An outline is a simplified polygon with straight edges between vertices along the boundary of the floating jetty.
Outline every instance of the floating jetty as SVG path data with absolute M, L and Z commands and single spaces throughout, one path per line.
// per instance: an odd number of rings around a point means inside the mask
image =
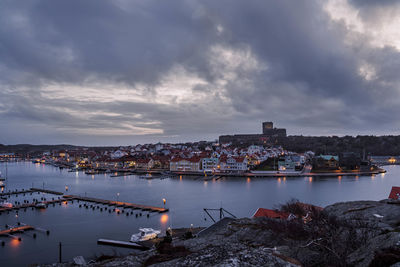
M 108 245 L 113 246 L 130 248 L 142 250 L 148 250 L 149 248 L 145 246 L 140 245 L 136 243 L 129 242 L 123 241 L 114 240 L 102 239 L 98 239 L 97 243 L 101 245 Z
M 36 188 L 31 188 L 29 189 L 33 192 L 38 192 L 50 194 L 57 195 L 63 195 L 64 193 L 56 191 L 44 189 Z
M 54 199 L 56 200 L 43 201 L 37 202 L 25 203 L 20 205 L 16 205 L 11 207 L 4 207 L 0 208 L 0 214 L 5 211 L 17 210 L 22 209 L 31 208 L 35 208 L 38 203 L 43 203 L 47 205 L 63 202 L 67 201 L 69 200 L 63 199 Z
M 29 225 L 22 225 L 24 226 L 14 227 L 9 229 L 3 230 L 0 231 L 0 235 L 3 235 L 8 236 L 14 233 L 23 232 L 29 230 L 34 230 L 34 227 L 33 227 Z
M 3 196 L 17 195 L 22 194 L 35 193 L 35 192 L 51 194 L 56 195 L 63 195 L 63 193 L 61 192 L 51 190 L 36 188 L 31 188 L 27 190 L 21 189 L 23 190 L 18 190 L 6 192 L 0 193 L 0 197 Z
M 114 201 L 95 198 L 87 197 L 83 197 L 75 195 L 64 195 L 63 198 L 69 200 L 77 200 L 96 203 L 101 204 L 113 206 L 116 206 L 125 208 L 138 209 L 146 211 L 164 213 L 170 211 L 168 210 L 170 209 L 151 206 L 137 204 L 118 201 Z
M 29 190 L 25 190 L 24 189 L 20 190 L 12 191 L 0 193 L 0 196 L 5 196 L 16 195 L 23 194 L 32 193 L 35 191 Z
M 131 203 L 118 201 L 114 201 L 96 198 L 77 196 L 79 195 L 65 195 L 61 192 L 51 190 L 36 188 L 31 188 L 28 190 L 17 191 L 5 193 L 4 195 L 11 194 L 18 194 L 38 192 L 62 196 L 62 198 L 54 199 L 47 201 L 43 201 L 39 202 L 48 205 L 68 201 L 78 200 L 79 201 L 91 202 L 101 204 L 126 208 L 135 209 L 146 211 L 162 213 L 170 211 L 168 210 L 170 209 Z M 39 203 L 34 201 L 35 202 L 20 204 L 22 205 L 16 205 L 12 207 L 4 207 L 0 208 L 0 212 L 7 211 L 23 209 L 37 207 L 35 206 Z M 2 193 L 0 196 L 4 196 Z

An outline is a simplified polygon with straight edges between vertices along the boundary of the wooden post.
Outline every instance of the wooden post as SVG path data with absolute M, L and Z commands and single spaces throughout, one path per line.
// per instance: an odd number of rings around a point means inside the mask
M 63 262 L 62 261 L 62 244 L 63 243 L 59 242 L 59 263 Z

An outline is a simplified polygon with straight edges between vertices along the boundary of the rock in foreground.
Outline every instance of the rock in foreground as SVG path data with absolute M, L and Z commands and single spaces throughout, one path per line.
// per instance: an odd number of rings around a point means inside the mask
M 384 200 L 380 201 L 361 201 L 337 203 L 327 207 L 322 211 L 314 210 L 309 215 L 312 220 L 294 219 L 289 221 L 277 219 L 262 218 L 224 219 L 213 226 L 200 233 L 198 237 L 185 240 L 174 240 L 170 243 L 163 244 L 156 250 L 129 256 L 95 263 L 89 266 L 143 266 L 147 265 L 156 266 L 393 266 L 400 266 L 400 201 Z M 297 218 L 301 218 L 306 212 L 296 208 Z

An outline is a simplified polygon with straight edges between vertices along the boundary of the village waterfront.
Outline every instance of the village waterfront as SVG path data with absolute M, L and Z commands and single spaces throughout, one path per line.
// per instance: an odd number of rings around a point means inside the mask
M 98 210 L 80 208 L 77 202 L 52 206 L 42 210 L 20 210 L 17 215 L 16 211 L 0 214 L 0 226 L 3 230 L 6 224 L 15 225 L 20 222 L 51 231 L 49 235 L 39 233 L 36 239 L 32 238 L 32 233 L 20 234 L 21 242 L 5 237 L 0 238 L 6 243 L 0 250 L 0 260 L 4 266 L 18 266 L 36 263 L 50 263 L 59 261 L 59 242 L 62 243 L 62 261 L 71 261 L 74 256 L 80 255 L 88 259 L 105 254 L 127 254 L 132 250 L 97 245 L 97 239 L 102 238 L 128 241 L 131 235 L 138 232 L 139 227 L 149 227 L 166 231 L 167 227 L 175 228 L 195 226 L 208 226 L 212 224 L 211 219 L 205 215 L 202 208 L 224 208 L 238 217 L 251 217 L 258 207 L 273 208 L 293 198 L 323 207 L 336 202 L 359 200 L 378 200 L 387 198 L 391 187 L 399 183 L 400 166 L 383 166 L 388 172 L 371 176 L 307 177 L 252 178 L 226 177 L 204 181 L 203 178 L 190 177 L 159 179 L 140 179 L 137 175 L 112 177 L 108 174 L 88 175 L 82 172 L 70 172 L 66 169 L 61 170 L 53 166 L 28 162 L 0 163 L 0 168 L 3 172 L 7 163 L 8 177 L 5 190 L 25 189 L 36 187 L 59 191 L 70 194 L 163 207 L 163 198 L 170 212 L 164 214 L 143 212 L 142 216 L 135 216 L 138 211 L 131 215 L 103 212 Z M 50 194 L 41 194 L 11 197 L 9 202 L 41 197 L 52 198 Z

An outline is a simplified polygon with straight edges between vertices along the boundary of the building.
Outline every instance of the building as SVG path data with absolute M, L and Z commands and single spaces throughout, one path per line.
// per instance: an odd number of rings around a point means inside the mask
M 202 170 L 205 171 L 213 171 L 217 169 L 218 167 L 218 158 L 202 158 Z
M 273 122 L 264 122 L 262 123 L 263 133 L 264 133 L 269 130 L 273 129 Z
M 181 171 L 196 172 L 200 172 L 201 170 L 201 160 L 199 157 L 185 158 L 184 158 L 177 157 L 170 160 L 170 171 Z
M 400 187 L 397 187 L 393 186 L 390 193 L 389 198 L 389 199 L 400 200 Z
M 149 158 L 144 158 L 146 159 L 137 159 L 136 162 L 136 168 L 141 169 L 150 169 L 154 166 L 154 162 L 153 159 Z
M 224 172 L 243 172 L 248 170 L 248 163 L 246 158 L 244 157 L 222 157 L 221 156 L 219 165 L 220 167 L 219 169 Z
M 263 135 L 271 136 L 275 136 L 286 137 L 286 129 L 282 128 L 274 128 L 273 126 L 273 122 L 263 122 L 262 125 L 262 129 Z
M 286 137 L 286 129 L 280 128 L 273 128 L 273 122 L 262 122 L 262 134 L 249 134 L 227 135 L 223 135 L 219 137 L 219 143 L 233 143 L 256 144 L 262 144 L 271 143 L 277 140 L 275 138 L 282 138 Z
M 313 169 L 318 170 L 337 170 L 339 167 L 339 158 L 338 156 L 328 155 L 318 155 L 320 156 L 316 156 L 313 160 Z
M 350 170 L 360 169 L 361 163 L 362 162 L 361 157 L 359 153 L 349 152 L 343 152 L 339 154 L 339 165 L 343 168 Z
M 275 219 L 286 219 L 289 217 L 289 213 L 277 210 L 268 209 L 262 208 L 258 208 L 254 215 L 253 216 L 254 218 L 259 217 L 265 217 Z

